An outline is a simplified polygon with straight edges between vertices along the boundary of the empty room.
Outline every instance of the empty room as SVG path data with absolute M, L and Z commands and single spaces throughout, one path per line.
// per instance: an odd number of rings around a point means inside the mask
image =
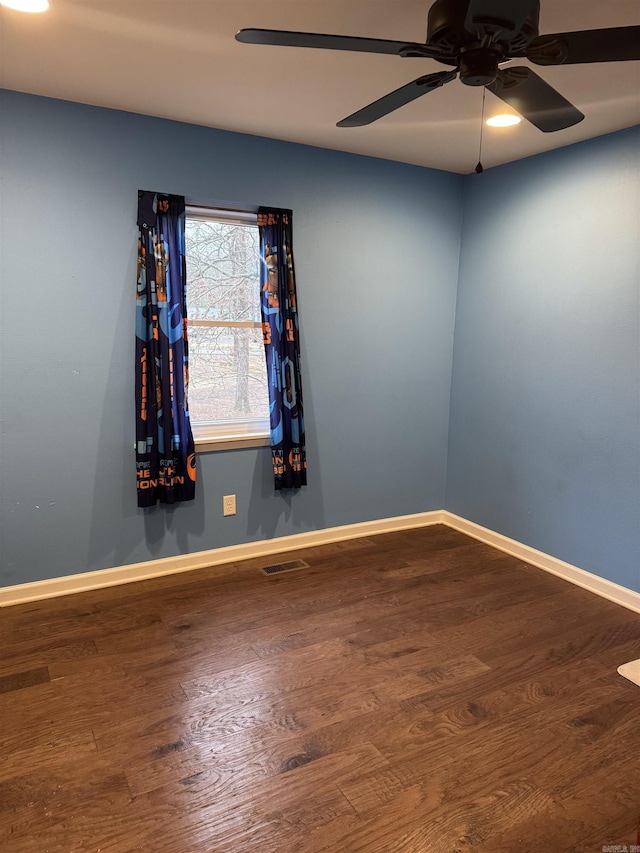
M 417 853 L 640 852 L 640 14 L 637 0 L 339 0 L 0 0 L 0 850 L 12 853 Z

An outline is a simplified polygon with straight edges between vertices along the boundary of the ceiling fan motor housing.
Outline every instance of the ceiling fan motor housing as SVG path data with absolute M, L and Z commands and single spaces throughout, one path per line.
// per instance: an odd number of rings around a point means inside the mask
M 523 54 L 528 44 L 538 35 L 539 3 L 535 3 L 526 21 L 518 28 L 513 22 L 506 19 L 480 19 L 477 32 L 470 32 L 466 27 L 466 22 L 469 0 L 436 0 L 429 10 L 428 19 L 427 44 L 439 46 L 444 54 L 438 59 L 444 63 L 459 67 L 461 81 L 467 85 L 484 86 L 491 84 L 498 74 L 498 64 L 506 58 Z

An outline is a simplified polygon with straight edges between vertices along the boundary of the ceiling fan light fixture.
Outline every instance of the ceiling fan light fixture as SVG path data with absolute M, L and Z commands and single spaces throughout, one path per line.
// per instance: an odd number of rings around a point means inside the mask
M 50 6 L 49 0 L 0 0 L 0 5 L 19 11 L 30 13 L 41 13 L 47 11 Z
M 498 114 L 487 119 L 486 124 L 491 127 L 503 128 L 517 125 L 522 121 L 521 117 L 514 114 Z

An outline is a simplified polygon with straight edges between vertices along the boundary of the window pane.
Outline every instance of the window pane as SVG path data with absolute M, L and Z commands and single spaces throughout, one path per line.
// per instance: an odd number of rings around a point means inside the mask
M 190 417 L 193 422 L 203 421 L 224 420 L 231 418 L 260 418 L 269 419 L 269 408 L 264 347 L 261 328 L 213 328 L 189 326 L 189 397 Z
M 230 224 L 215 221 L 186 218 L 187 285 L 187 307 L 189 319 L 195 320 L 260 321 L 259 246 L 258 226 Z

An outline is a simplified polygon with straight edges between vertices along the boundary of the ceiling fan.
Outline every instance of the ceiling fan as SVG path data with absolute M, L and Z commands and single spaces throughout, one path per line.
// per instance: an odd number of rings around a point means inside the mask
M 236 35 L 237 40 L 243 43 L 365 52 L 434 59 L 454 69 L 425 75 L 393 91 L 338 122 L 337 127 L 356 127 L 369 124 L 417 98 L 435 90 L 459 76 L 465 85 L 486 87 L 543 132 L 553 132 L 575 125 L 584 118 L 584 114 L 527 66 L 499 67 L 508 60 L 525 58 L 538 66 L 640 60 L 640 26 L 632 26 L 538 35 L 540 0 L 436 0 L 428 12 L 427 40 L 425 44 L 361 37 L 261 29 L 242 29 Z

